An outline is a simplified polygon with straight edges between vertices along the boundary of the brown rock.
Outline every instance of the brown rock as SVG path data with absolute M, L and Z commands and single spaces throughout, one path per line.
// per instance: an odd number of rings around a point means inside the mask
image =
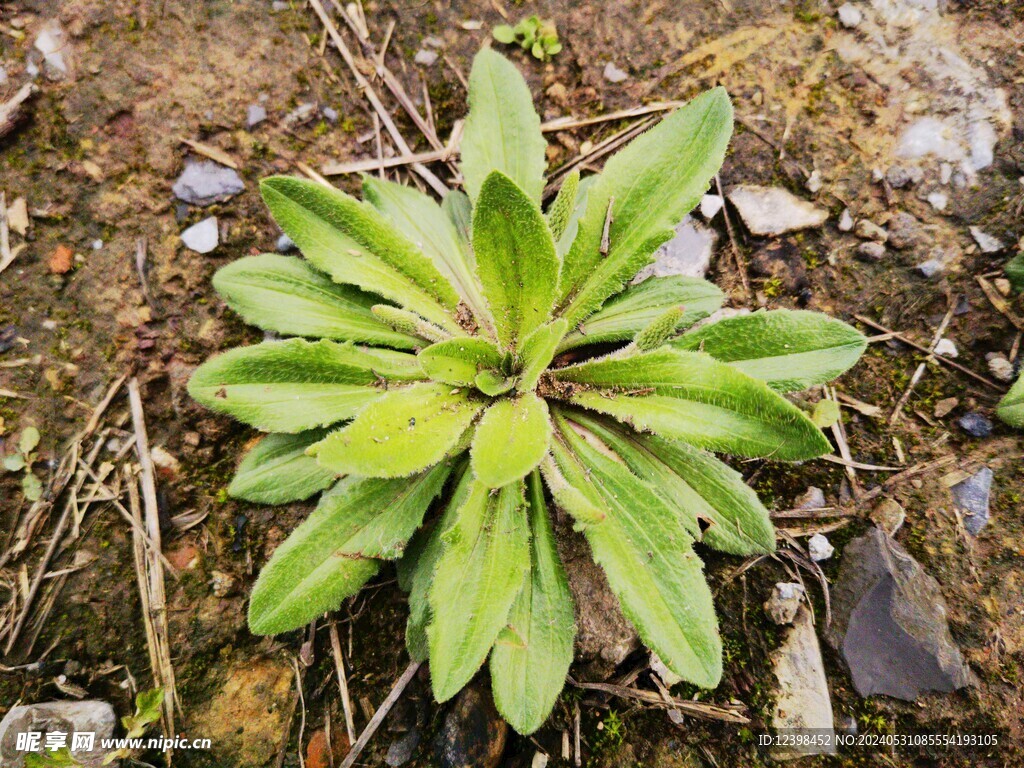
M 307 743 L 305 762 L 306 768 L 328 768 L 339 765 L 351 748 L 345 731 L 336 725 L 332 725 L 330 743 L 329 747 L 326 729 L 322 728 L 314 732 Z
M 445 719 L 437 739 L 437 755 L 440 768 L 495 768 L 501 759 L 507 738 L 508 726 L 495 709 L 489 687 L 480 683 L 472 683 L 460 692 Z
M 63 244 L 58 246 L 51 254 L 48 260 L 48 267 L 50 272 L 54 274 L 65 274 L 70 271 L 73 265 L 74 250 Z

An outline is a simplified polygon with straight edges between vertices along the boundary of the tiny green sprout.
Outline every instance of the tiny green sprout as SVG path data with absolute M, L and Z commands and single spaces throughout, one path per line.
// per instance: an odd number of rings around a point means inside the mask
M 16 452 L 5 456 L 2 460 L 3 468 L 9 472 L 23 472 L 22 485 L 22 493 L 25 499 L 33 502 L 38 500 L 42 494 L 42 483 L 32 471 L 32 467 L 38 458 L 35 450 L 40 440 L 40 435 L 36 427 L 27 427 L 21 432 Z
M 271 177 L 260 184 L 269 211 L 305 258 L 269 254 L 241 258 L 216 272 L 213 286 L 243 319 L 284 338 L 226 351 L 200 365 L 188 385 L 198 402 L 269 434 L 244 455 L 227 493 L 250 503 L 285 504 L 321 495 L 315 509 L 270 556 L 251 593 L 248 620 L 254 634 L 273 635 L 300 629 L 355 594 L 390 561 L 396 561 L 399 586 L 408 593 L 407 648 L 414 659 L 428 662 L 436 700 L 449 701 L 488 663 L 496 707 L 518 732 L 529 735 L 547 720 L 563 688 L 573 657 L 575 611 L 555 538 L 582 535 L 642 641 L 674 672 L 697 687 L 714 688 L 722 677 L 723 655 L 712 593 L 705 581 L 697 544 L 743 557 L 773 552 L 776 536 L 768 512 L 743 477 L 714 454 L 778 461 L 806 461 L 832 450 L 823 432 L 785 395 L 826 383 L 856 364 L 867 343 L 859 331 L 814 311 L 773 310 L 714 320 L 724 294 L 705 280 L 679 276 L 636 278 L 701 199 L 721 166 L 732 131 L 732 104 L 721 87 L 699 95 L 609 159 L 600 175 L 568 175 L 550 206 L 544 206 L 546 146 L 527 85 L 513 64 L 489 48 L 475 58 L 469 81 L 469 107 L 460 148 L 464 191 L 451 190 L 441 202 L 413 188 L 367 175 L 361 199 L 298 177 Z M 553 525 L 553 507 L 578 533 Z
M 494 28 L 492 33 L 495 40 L 504 44 L 517 44 L 525 50 L 530 52 L 536 59 L 546 62 L 562 50 L 554 20 L 545 20 L 536 15 L 532 15 L 523 19 L 513 27 L 508 25 L 499 25 Z

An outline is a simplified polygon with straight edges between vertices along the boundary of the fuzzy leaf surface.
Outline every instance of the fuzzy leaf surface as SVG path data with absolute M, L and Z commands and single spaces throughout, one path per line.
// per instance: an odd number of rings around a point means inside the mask
M 267 504 L 281 504 L 306 499 L 331 485 L 337 478 L 336 474 L 319 466 L 314 458 L 305 453 L 307 448 L 325 436 L 326 430 L 313 430 L 297 434 L 270 434 L 260 440 L 243 458 L 228 488 L 229 496 L 253 502 Z
M 558 274 L 558 262 L 551 234 L 537 204 L 526 196 L 508 176 L 496 171 L 489 175 L 483 185 L 474 209 L 473 228 L 473 242 L 478 272 L 495 325 L 499 342 L 506 348 L 512 348 L 536 328 L 549 320 L 554 301 Z
M 524 341 L 518 353 L 518 357 L 521 368 L 518 386 L 520 391 L 532 391 L 536 386 L 540 376 L 548 367 L 552 361 L 559 343 L 567 331 L 567 322 L 560 318 L 535 329 Z
M 522 479 L 536 467 L 547 453 L 551 434 L 547 403 L 529 391 L 514 398 L 502 398 L 488 407 L 476 427 L 470 452 L 472 468 L 478 480 L 491 488 L 498 488 Z
M 796 407 L 764 384 L 702 353 L 665 348 L 628 357 L 600 359 L 556 371 L 558 379 L 600 388 L 605 391 L 581 390 L 571 396 L 572 402 L 612 416 L 640 430 L 654 432 L 672 440 L 682 440 L 700 448 L 749 457 L 767 457 L 788 461 L 806 460 L 828 452 L 831 445 L 813 422 Z
M 475 56 L 469 80 L 469 109 L 461 141 L 461 166 L 469 198 L 476 204 L 485 180 L 493 171 L 499 171 L 512 180 L 535 204 L 539 204 L 543 188 L 543 177 L 546 165 L 546 142 L 540 130 L 540 120 L 535 110 L 531 93 L 523 77 L 512 63 L 493 50 L 485 48 Z
M 493 494 L 486 485 L 474 481 L 465 503 L 460 507 L 453 525 L 444 533 L 444 549 L 438 561 L 429 594 L 432 619 L 427 629 L 432 685 L 435 698 L 442 703 L 455 695 L 481 667 L 501 629 L 506 625 L 510 610 L 522 587 L 529 564 L 529 533 L 525 515 L 522 483 L 513 483 Z
M 422 351 L 418 357 L 421 366 L 428 377 L 435 381 L 460 386 L 473 386 L 476 375 L 485 370 L 496 370 L 500 368 L 503 356 L 493 343 L 482 338 L 460 337 L 431 345 Z
M 838 320 L 816 312 L 786 310 L 782 309 L 727 318 L 692 331 L 673 341 L 671 346 L 686 350 L 700 350 L 723 362 L 727 362 L 749 376 L 765 381 L 772 389 L 782 392 L 798 391 L 833 380 L 855 364 L 868 344 L 866 338 L 854 328 Z
M 701 94 L 613 156 L 589 191 L 586 213 L 580 221 L 577 236 L 562 264 L 559 308 L 572 327 L 587 318 L 650 261 L 656 249 L 674 235 L 674 228 L 699 201 L 722 163 L 732 130 L 732 106 L 724 89 L 719 87 Z M 600 251 L 610 205 L 611 213 L 607 256 Z
M 1024 375 L 1021 375 L 1007 393 L 997 405 L 996 414 L 1004 422 L 1015 427 L 1024 427 Z
M 546 216 L 550 230 L 556 243 L 562 238 L 576 205 L 580 179 L 579 170 L 575 170 L 566 176 L 555 199 L 551 204 Z
M 685 329 L 704 317 L 718 310 L 721 306 L 723 294 L 716 286 L 704 280 L 682 276 L 651 277 L 636 285 L 632 285 L 606 303 L 603 307 L 565 337 L 559 346 L 559 352 L 594 343 L 629 340 L 665 311 L 676 306 L 684 306 L 684 315 L 677 326 L 677 330 Z
M 453 390 L 451 386 L 434 383 L 420 383 L 400 390 L 386 393 L 362 411 L 350 424 L 330 434 L 313 448 L 320 465 L 340 474 L 348 473 L 371 477 L 403 477 L 439 463 L 458 442 L 484 404 L 471 398 L 465 390 Z
M 420 524 L 429 504 L 440 491 L 450 470 L 447 465 L 440 465 L 416 477 L 391 480 L 346 477 L 323 496 L 317 508 L 274 553 L 260 574 L 250 599 L 249 626 L 255 634 L 277 634 L 301 627 L 323 613 L 337 608 L 343 599 L 357 592 L 377 571 L 380 559 L 393 559 L 400 556 L 406 543 Z
M 424 378 L 414 355 L 384 350 L 368 350 L 329 341 L 309 342 L 298 338 L 233 349 L 211 358 L 194 372 L 188 384 L 189 395 L 206 407 L 232 416 L 263 431 L 293 433 L 329 425 L 350 418 L 385 392 L 378 385 L 382 379 L 397 383 Z
M 351 286 L 338 284 L 300 259 L 272 254 L 240 258 L 222 268 L 213 276 L 213 286 L 231 308 L 252 325 L 286 335 L 360 342 L 411 350 L 419 341 L 408 335 L 396 332 L 373 315 L 370 309 L 380 298 Z
M 528 481 L 529 514 L 531 533 L 530 571 L 508 617 L 506 630 L 501 633 L 492 651 L 489 665 L 496 708 L 518 733 L 526 735 L 535 732 L 548 718 L 562 689 L 573 658 L 574 612 L 566 576 L 558 556 L 539 474 L 535 472 Z

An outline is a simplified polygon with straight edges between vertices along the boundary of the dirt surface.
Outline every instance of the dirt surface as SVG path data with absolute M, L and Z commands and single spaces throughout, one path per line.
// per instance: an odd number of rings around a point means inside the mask
M 224 489 L 252 431 L 197 407 L 183 390 L 191 370 L 212 352 L 262 338 L 226 309 L 209 284 L 214 270 L 240 256 L 273 250 L 279 234 L 258 197 L 260 177 L 377 156 L 372 112 L 305 3 L 161 1 L 0 2 L 0 103 L 28 81 L 34 41 L 52 19 L 64 29 L 66 74 L 44 68 L 23 122 L 0 140 L 0 193 L 27 200 L 30 230 L 10 235 L 17 254 L 0 281 L 0 361 L 0 454 L 12 453 L 25 426 L 42 433 L 35 472 L 47 487 L 68 447 L 112 382 L 127 373 L 140 379 L 150 442 L 159 449 L 157 479 L 164 552 L 178 572 L 166 580 L 170 647 L 180 700 L 178 732 L 213 739 L 215 749 L 175 754 L 180 766 L 297 765 L 311 733 L 342 718 L 327 628 L 304 649 L 302 633 L 261 640 L 245 630 L 246 599 L 257 571 L 310 506 L 260 507 L 228 500 Z M 1024 5 L 1017 1 L 949 2 L 934 25 L 882 25 L 872 32 L 843 29 L 829 5 L 810 0 L 695 0 L 691 2 L 366 2 L 369 35 L 378 45 L 394 21 L 386 62 L 422 110 L 425 94 L 442 141 L 465 112 L 464 75 L 493 25 L 533 12 L 555 19 L 565 50 L 546 64 L 507 49 L 527 77 L 543 119 L 594 116 L 660 99 L 685 99 L 716 83 L 728 87 L 740 121 L 720 181 L 783 186 L 831 211 L 824 227 L 781 237 L 770 260 L 729 209 L 735 252 L 721 214 L 710 223 L 720 233 L 710 275 L 736 306 L 809 307 L 849 320 L 857 313 L 927 346 L 951 304 L 959 307 L 946 328 L 963 366 L 991 379 L 986 353 L 1016 354 L 1021 334 L 987 296 L 975 276 L 996 280 L 1023 233 Z M 893 425 L 889 417 L 923 355 L 895 342 L 881 341 L 834 388 L 870 407 L 844 409 L 848 447 L 858 463 L 905 468 L 951 455 L 951 462 L 886 488 L 908 511 L 898 540 L 940 581 L 954 637 L 979 680 L 976 687 L 908 702 L 857 696 L 841 657 L 822 646 L 837 723 L 852 718 L 862 733 L 962 732 L 999 734 L 1000 746 L 985 750 L 865 750 L 806 762 L 824 765 L 1019 765 L 1024 760 L 1022 480 L 1022 439 L 999 422 L 987 439 L 971 438 L 955 422 L 969 411 L 989 416 L 1007 384 L 990 387 L 951 368 L 930 363 Z M 510 734 L 502 765 L 527 766 L 538 744 L 561 766 L 562 738 L 580 707 L 585 766 L 762 765 L 772 762 L 754 743 L 773 707 L 769 655 L 781 638 L 760 607 L 776 581 L 789 579 L 781 561 L 766 560 L 733 579 L 741 560 L 703 551 L 719 606 L 726 651 L 724 682 L 701 699 L 746 705 L 750 726 L 688 720 L 677 728 L 662 712 L 568 687 L 548 724 L 532 741 Z M 112 503 L 93 503 L 49 567 L 75 570 L 45 582 L 21 641 L 0 662 L 0 717 L 15 703 L 67 698 L 69 686 L 129 714 L 132 687 L 149 688 L 152 680 L 132 553 L 132 530 Z M 407 664 L 403 638 L 406 606 L 389 568 L 336 614 L 359 730 Z M 811 484 L 857 516 L 785 522 L 799 539 L 826 526 L 837 553 L 822 569 L 834 580 L 845 542 L 863 530 L 874 503 L 856 501 L 891 475 L 818 461 L 798 466 L 754 462 L 738 465 L 772 510 L 788 510 Z M 923 179 L 903 188 L 885 181 L 901 131 L 916 118 L 936 114 L 965 132 L 979 113 L 997 134 L 993 163 L 944 185 L 939 162 L 922 159 Z M 21 474 L 0 474 L 0 550 L 28 544 L 0 567 L 0 600 L 23 594 L 48 543 L 60 505 L 37 521 L 32 537 L 22 536 L 31 503 L 22 497 Z M 225 154 L 237 165 L 246 190 L 227 201 L 202 208 L 176 202 L 170 188 L 193 152 L 183 138 Z M 388 745 L 413 728 L 423 733 L 411 765 L 435 765 L 433 739 L 445 714 L 419 678 L 361 758 L 363 765 L 383 765 Z M 921 223 L 920 240 L 873 263 L 856 259 L 857 237 L 836 227 L 844 208 L 884 226 L 903 211 Z M 976 539 L 965 532 L 942 477 L 984 465 L 995 472 L 992 519 Z M 548 134 L 551 170 L 634 122 L 629 119 Z M 133 436 L 125 398 L 117 398 L 104 416 L 109 440 L 98 460 L 112 460 Z M 221 244 L 206 256 L 183 247 L 180 232 L 212 214 L 218 217 Z M 416 152 L 431 148 L 396 106 L 395 120 Z M 978 226 L 1008 247 L 984 254 L 967 227 Z M 928 280 L 913 267 L 931 257 L 946 261 L 942 273 Z M 265 107 L 268 119 L 248 130 L 245 116 L 251 104 Z M 610 61 L 629 75 L 614 85 L 601 74 Z M 825 620 L 821 587 L 809 581 L 819 623 Z M 441 54 L 430 67 L 413 64 L 420 49 Z M 0 616 L 7 628 L 24 601 L 19 597 Z M 935 191 L 949 197 L 944 212 L 926 200 Z M 936 403 L 956 397 L 954 409 L 936 417 Z M 624 663 L 622 672 L 643 663 L 641 650 Z M 806 183 L 815 170 L 823 185 L 812 194 Z M 948 74 L 952 52 L 967 68 Z M 332 179 L 354 192 L 357 176 Z M 1013 297 L 1002 300 L 1011 312 L 1024 310 Z M 441 163 L 430 166 L 446 181 L 452 176 Z M 360 46 L 339 21 L 352 50 Z M 300 668 L 304 697 L 294 694 Z

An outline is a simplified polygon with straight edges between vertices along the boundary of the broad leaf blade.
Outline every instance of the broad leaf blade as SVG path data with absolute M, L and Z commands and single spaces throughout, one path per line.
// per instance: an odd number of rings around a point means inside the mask
M 474 209 L 473 240 L 479 276 L 494 320 L 499 342 L 507 348 L 512 348 L 550 318 L 558 277 L 558 262 L 550 232 L 538 207 L 505 175 L 494 171 L 485 181 Z
M 450 330 L 458 329 L 451 314 L 458 301 L 458 295 L 432 263 L 369 204 L 360 202 L 338 190 L 303 179 L 279 176 L 265 179 L 260 186 L 263 197 L 275 220 L 314 266 L 330 275 L 337 282 L 357 285 L 364 290 L 379 294 Z
M 532 537 L 530 571 L 508 617 L 508 628 L 498 639 L 491 654 L 490 667 L 493 694 L 497 709 L 518 733 L 528 735 L 543 725 L 557 701 L 573 658 L 574 612 L 566 576 L 559 560 L 539 475 L 535 472 L 528 482 L 529 514 Z
M 579 170 L 573 170 L 564 180 L 555 199 L 551 204 L 546 217 L 553 237 L 557 244 L 564 234 L 576 205 L 580 179 Z
M 393 330 L 372 314 L 370 308 L 379 301 L 379 297 L 364 293 L 352 286 L 335 283 L 300 259 L 272 254 L 240 258 L 217 271 L 213 278 L 213 286 L 229 306 L 250 324 L 285 335 L 362 342 L 411 350 L 419 340 Z
M 580 221 L 585 214 L 589 191 L 599 177 L 598 175 L 590 175 L 580 180 L 577 189 L 573 208 L 566 223 L 564 230 L 556 243 L 556 251 L 560 259 L 563 259 L 570 249 L 578 233 Z
M 367 580 L 377 572 L 379 559 L 393 559 L 400 556 L 405 544 L 419 526 L 430 503 L 440 491 L 450 470 L 445 464 L 415 477 L 398 480 L 385 480 L 350 477 L 343 480 L 322 498 L 317 508 L 275 552 L 261 573 L 253 590 L 249 608 L 249 626 L 255 634 L 276 634 L 301 627 L 323 613 L 337 608 L 344 598 L 356 593 Z
M 371 477 L 402 477 L 424 469 L 441 461 L 458 442 L 484 404 L 471 398 L 467 392 L 436 383 L 422 383 L 383 395 L 359 414 L 350 424 L 330 434 L 313 448 L 320 465 L 339 473 L 349 473 Z
M 675 340 L 671 345 L 681 349 L 702 351 L 721 361 L 726 362 L 749 376 L 765 381 L 773 390 L 784 392 L 798 391 L 830 381 L 843 373 L 856 363 L 866 347 L 867 341 L 861 333 L 841 321 L 816 312 L 786 310 L 782 309 L 727 318 L 694 330 Z
M 540 120 L 534 108 L 531 94 L 522 76 L 511 62 L 488 47 L 478 53 L 474 61 L 469 80 L 469 110 L 461 141 L 461 166 L 468 196 L 476 203 L 485 179 L 494 171 L 500 171 L 524 191 L 528 198 L 539 204 L 543 189 L 546 143 L 540 130 Z
M 551 432 L 546 402 L 529 391 L 514 399 L 504 398 L 489 406 L 476 427 L 470 453 L 473 471 L 480 482 L 491 488 L 498 488 L 522 479 L 536 467 L 547 453 Z
M 450 699 L 467 683 L 482 665 L 500 631 L 505 625 L 514 600 L 520 592 L 529 563 L 529 535 L 523 507 L 523 488 L 521 483 L 510 484 L 494 494 L 483 484 L 474 482 L 467 499 L 458 511 L 456 520 L 444 536 L 444 550 L 438 561 L 429 595 L 432 620 L 427 630 L 433 693 L 439 703 Z
M 996 413 L 1001 420 L 1014 427 L 1024 427 L 1024 375 L 1021 375 L 1008 392 L 997 405 Z
M 228 494 L 232 497 L 263 504 L 281 504 L 306 499 L 331 485 L 337 478 L 336 474 L 319 466 L 314 458 L 306 454 L 307 448 L 324 437 L 325 430 L 314 430 L 297 434 L 271 434 L 261 439 L 244 457 L 228 488 Z
M 570 395 L 571 402 L 612 416 L 641 430 L 651 431 L 670 439 L 684 441 L 700 448 L 751 457 L 766 457 L 793 462 L 817 457 L 830 450 L 830 444 L 814 423 L 796 407 L 764 384 L 702 353 L 663 348 L 629 357 L 606 358 L 559 370 L 555 374 L 559 380 L 602 388 L 606 391 L 582 390 Z
M 494 344 L 482 338 L 461 337 L 431 345 L 422 351 L 418 357 L 422 369 L 432 380 L 458 386 L 473 386 L 477 375 L 483 371 L 499 369 L 502 363 L 503 356 Z
M 719 309 L 723 298 L 722 292 L 714 285 L 704 280 L 682 276 L 653 277 L 630 287 L 607 302 L 603 307 L 565 337 L 559 346 L 559 352 L 590 344 L 629 340 L 667 309 L 678 306 L 686 308 L 683 317 L 677 326 L 677 330 L 684 329 Z
M 360 410 L 383 394 L 381 380 L 396 382 L 417 380 L 423 377 L 414 356 L 385 350 L 371 351 L 329 341 L 312 342 L 291 339 L 233 349 L 211 358 L 194 372 L 188 384 L 189 394 L 206 407 L 232 416 L 263 431 L 293 433 L 329 425 L 351 418 Z
M 586 213 L 580 221 L 578 235 L 563 262 L 558 305 L 572 327 L 588 317 L 650 261 L 656 249 L 674 235 L 674 226 L 698 203 L 722 163 L 732 130 L 732 107 L 724 89 L 717 88 L 700 95 L 635 140 L 609 160 L 598 179 L 589 190 Z M 609 206 L 611 211 L 607 255 L 601 252 Z
M 520 391 L 532 391 L 536 386 L 540 376 L 552 362 L 556 350 L 568 327 L 566 321 L 560 318 L 537 328 L 525 339 L 517 355 L 521 369 L 518 386 Z

